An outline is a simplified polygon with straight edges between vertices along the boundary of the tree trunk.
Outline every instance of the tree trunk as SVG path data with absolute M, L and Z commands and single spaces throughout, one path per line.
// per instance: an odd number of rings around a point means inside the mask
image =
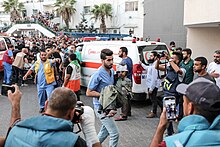
M 103 15 L 101 19 L 100 29 L 101 33 L 106 33 L 108 31 L 106 30 L 105 17 Z
M 65 20 L 65 22 L 67 30 L 69 30 L 69 21 L 67 20 Z

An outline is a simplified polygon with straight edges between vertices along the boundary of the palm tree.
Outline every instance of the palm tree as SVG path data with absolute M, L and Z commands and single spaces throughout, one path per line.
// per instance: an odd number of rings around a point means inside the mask
M 23 16 L 21 16 L 21 12 L 25 10 L 24 4 L 20 2 L 17 1 L 19 0 L 9 0 L 7 1 L 3 1 L 3 5 L 2 5 L 4 8 L 5 12 L 10 12 L 10 19 L 13 23 L 14 22 Z
M 76 0 L 57 0 L 55 4 L 55 7 L 57 7 L 56 11 L 60 14 L 61 14 L 62 18 L 66 25 L 67 29 L 69 29 L 69 23 L 71 20 L 71 16 L 75 13 L 76 9 L 72 6 L 76 3 Z
M 102 33 L 106 33 L 106 26 L 105 19 L 109 17 L 112 17 L 112 8 L 111 4 L 104 3 L 99 6 L 97 5 L 94 5 L 94 7 L 91 11 L 94 16 L 91 18 L 93 18 L 97 21 L 99 18 L 101 21 L 100 28 L 100 32 Z

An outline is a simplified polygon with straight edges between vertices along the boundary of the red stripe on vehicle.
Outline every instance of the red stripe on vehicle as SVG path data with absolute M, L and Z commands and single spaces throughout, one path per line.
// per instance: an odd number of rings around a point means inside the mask
M 102 67 L 102 63 L 86 62 L 83 62 L 82 68 L 83 67 L 93 68 L 98 69 L 101 65 Z M 113 69 L 116 70 L 116 65 L 113 65 Z

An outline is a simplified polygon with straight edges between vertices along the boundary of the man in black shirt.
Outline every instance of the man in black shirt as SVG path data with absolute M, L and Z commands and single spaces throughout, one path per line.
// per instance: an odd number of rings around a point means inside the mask
M 194 75 L 194 79 L 196 79 L 200 77 L 206 78 L 207 79 L 215 83 L 216 83 L 213 77 L 212 78 L 206 70 L 207 64 L 208 62 L 206 58 L 204 57 L 198 57 L 194 59 L 194 66 L 193 66 L 195 74 Z

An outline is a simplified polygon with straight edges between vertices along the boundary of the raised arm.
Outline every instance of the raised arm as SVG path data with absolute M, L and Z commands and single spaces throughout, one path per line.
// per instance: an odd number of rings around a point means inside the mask
M 20 109 L 20 102 L 22 94 L 19 89 L 17 85 L 12 85 L 15 87 L 15 91 L 13 94 L 11 90 L 8 91 L 8 98 L 11 104 L 12 108 L 11 113 L 10 126 L 12 126 L 15 122 L 15 121 L 20 119 L 21 118 Z
M 158 147 L 158 146 L 163 140 L 163 135 L 166 129 L 168 122 L 166 118 L 166 108 L 163 108 L 163 112 L 162 112 L 160 117 L 160 121 L 157 128 L 154 136 L 150 145 L 150 147 Z
M 160 58 L 157 58 L 155 66 L 155 69 L 162 71 L 165 71 L 166 70 L 165 66 L 161 65 L 160 64 Z

